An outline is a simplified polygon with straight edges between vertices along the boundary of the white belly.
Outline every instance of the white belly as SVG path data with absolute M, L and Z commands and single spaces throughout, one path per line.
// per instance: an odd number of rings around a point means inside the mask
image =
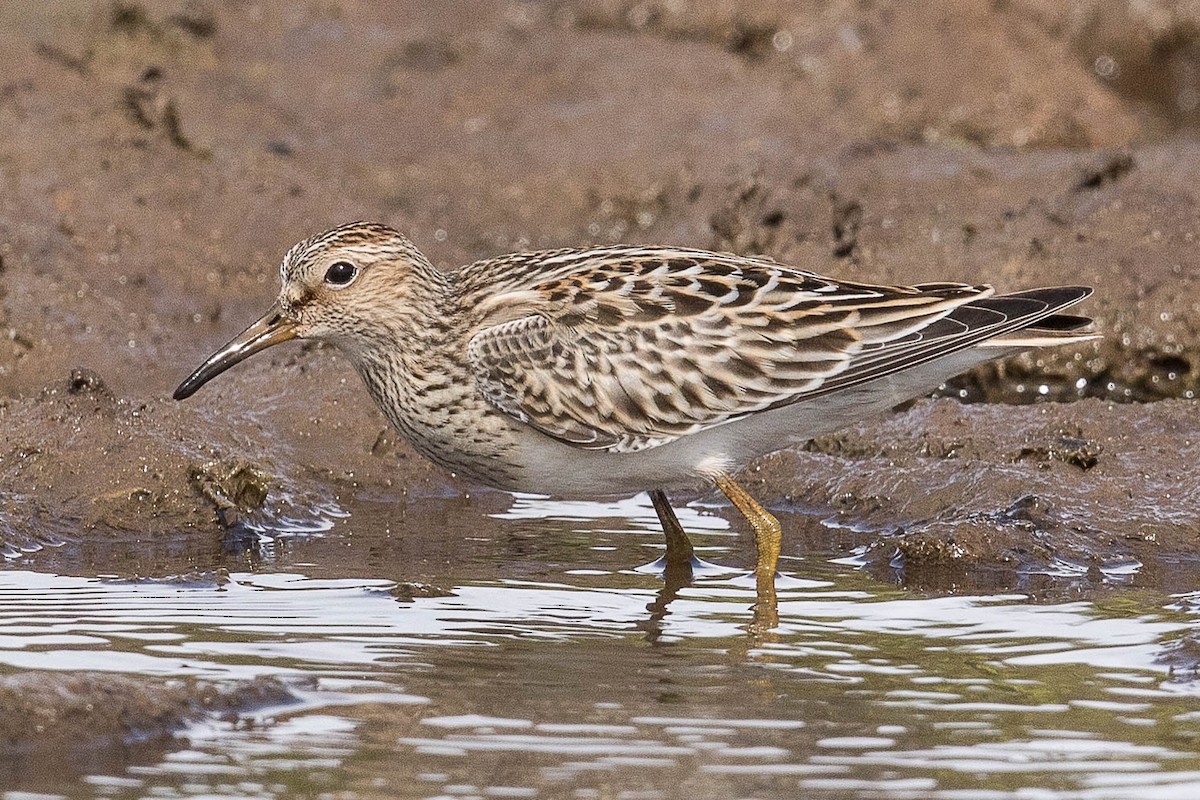
M 618 454 L 575 448 L 527 428 L 520 430 L 518 447 L 525 472 L 520 490 L 562 497 L 587 497 L 631 494 L 647 490 L 697 485 L 717 473 L 736 471 L 758 456 L 805 442 L 884 411 L 914 397 L 931 391 L 947 379 L 985 361 L 1007 354 L 1000 349 L 970 349 L 856 388 L 754 415 L 685 437 L 668 444 L 635 453 Z

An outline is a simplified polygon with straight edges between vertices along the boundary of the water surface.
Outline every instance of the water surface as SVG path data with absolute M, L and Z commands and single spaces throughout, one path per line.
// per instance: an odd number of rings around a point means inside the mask
M 0 574 L 0 670 L 99 670 L 157 679 L 191 677 L 220 682 L 275 675 L 291 688 L 299 702 L 191 726 L 167 749 L 128 748 L 27 770 L 15 756 L 5 766 L 3 800 L 31 797 L 376 798 L 490 797 L 607 798 L 1188 798 L 1200 796 L 1200 691 L 1178 646 L 1197 629 L 1197 597 L 1118 588 L 1082 601 L 1027 593 L 924 595 L 878 582 L 837 552 L 790 560 L 779 584 L 779 627 L 752 634 L 753 581 L 735 571 L 701 581 L 665 603 L 658 578 L 629 568 L 656 546 L 652 512 L 645 502 L 556 504 L 520 497 L 511 508 L 491 512 L 487 536 L 475 536 L 457 581 L 454 563 L 436 564 L 446 580 L 405 582 L 405 538 L 340 519 L 325 532 L 261 538 L 248 552 L 231 547 L 183 578 L 53 574 L 22 569 L 18 560 Z M 748 563 L 747 543 L 719 517 L 694 507 L 682 517 L 710 558 L 727 564 Z M 411 572 L 427 578 L 437 553 L 418 551 Z

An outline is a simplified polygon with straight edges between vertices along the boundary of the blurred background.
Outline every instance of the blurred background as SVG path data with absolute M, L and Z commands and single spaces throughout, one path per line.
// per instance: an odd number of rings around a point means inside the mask
M 77 364 L 95 368 L 113 389 L 164 396 L 187 364 L 236 331 L 272 298 L 280 256 L 296 240 L 351 218 L 381 219 L 405 231 L 438 264 L 451 265 L 512 250 L 615 241 L 671 243 L 766 254 L 819 272 L 878 281 L 984 280 L 1011 289 L 1054 282 L 1086 282 L 1101 287 L 1090 307 L 1108 335 L 1084 360 L 1049 355 L 1051 393 L 1150 399 L 1194 392 L 1200 367 L 1186 350 L 1195 340 L 1196 126 L 1200 118 L 1200 11 L 1190 2 L 1012 0 L 933 2 L 362 2 L 64 2 L 4 5 L 0 111 L 5 188 L 0 203 L 6 343 L 0 351 L 0 392 L 28 393 Z M 1020 400 L 1012 381 L 973 385 L 980 398 Z

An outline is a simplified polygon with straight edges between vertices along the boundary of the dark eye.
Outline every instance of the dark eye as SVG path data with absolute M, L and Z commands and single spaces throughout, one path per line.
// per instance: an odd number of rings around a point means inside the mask
M 332 264 L 328 269 L 325 275 L 325 282 L 331 285 L 338 286 L 343 286 L 348 284 L 356 277 L 358 270 L 353 264 L 345 261 L 339 261 Z

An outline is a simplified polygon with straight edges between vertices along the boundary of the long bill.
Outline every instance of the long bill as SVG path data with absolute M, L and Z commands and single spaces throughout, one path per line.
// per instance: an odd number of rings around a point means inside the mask
M 228 369 L 252 355 L 271 346 L 297 337 L 295 323 L 284 315 L 277 302 L 261 317 L 223 347 L 213 354 L 176 388 L 173 394 L 174 400 L 182 400 L 192 395 L 203 385 Z

